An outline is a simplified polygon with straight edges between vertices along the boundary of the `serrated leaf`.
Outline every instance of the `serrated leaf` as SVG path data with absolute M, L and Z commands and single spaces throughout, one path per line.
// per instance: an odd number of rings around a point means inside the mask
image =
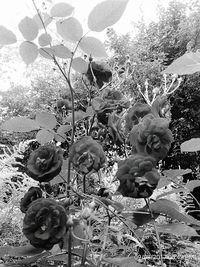
M 83 37 L 79 45 L 82 50 L 89 55 L 91 54 L 92 56 L 97 57 L 106 57 L 108 56 L 106 51 L 105 48 L 104 44 L 98 39 L 94 37 Z
M 65 40 L 69 41 L 76 42 L 80 40 L 83 34 L 83 30 L 81 25 L 79 21 L 75 18 L 74 17 L 70 17 L 70 18 L 60 21 L 59 20 L 56 24 L 57 31 L 60 36 Z
M 37 37 L 38 33 L 38 28 L 37 23 L 33 20 L 35 19 L 32 19 L 26 16 L 25 18 L 21 20 L 18 26 L 18 27 L 24 38 L 28 41 L 32 41 Z
M 188 190 L 182 187 L 179 188 L 175 189 L 165 192 L 164 192 L 157 196 L 157 199 L 160 198 L 164 197 L 168 195 L 175 194 L 182 192 L 186 192 Z
M 74 57 L 72 64 L 72 68 L 76 71 L 82 74 L 87 73 L 88 68 L 88 64 L 83 58 L 79 57 L 75 58 Z
M 198 235 L 194 228 L 188 226 L 182 223 L 172 223 L 168 224 L 158 225 L 156 226 L 159 232 L 171 234 L 179 236 L 198 236 Z
M 200 53 L 198 52 L 192 53 L 194 52 L 189 52 L 191 53 L 185 53 L 185 54 L 174 61 L 173 60 L 172 64 L 167 67 L 163 72 L 164 73 L 172 73 L 180 75 L 191 74 L 200 71 Z
M 195 152 L 200 151 L 200 138 L 193 138 L 189 140 L 182 143 L 181 146 L 181 152 Z
M 72 11 L 73 13 L 74 7 L 69 4 L 64 2 L 61 2 L 56 4 L 52 7 L 50 12 L 51 16 L 56 17 L 65 17 L 71 15 Z
M 0 26 L 0 45 L 8 45 L 16 43 L 17 41 L 15 34 L 13 32 L 9 30 L 5 27 L 1 25 Z
M 20 55 L 25 63 L 28 65 L 34 62 L 36 59 L 38 55 L 38 50 L 37 45 L 31 42 L 27 41 L 26 41 L 22 43 L 21 44 L 19 47 L 19 51 Z
M 46 128 L 47 129 L 52 129 L 57 125 L 57 121 L 56 120 L 55 115 L 52 114 L 47 112 L 38 112 L 36 113 L 36 117 L 35 119 L 38 124 L 42 127 Z
M 40 46 L 46 46 L 50 44 L 52 40 L 51 35 L 46 33 L 41 34 L 38 38 L 38 42 Z
M 52 51 L 53 49 L 53 54 L 57 57 L 65 59 L 70 58 L 71 58 L 72 54 L 72 52 L 65 46 L 61 44 L 60 45 L 56 45 L 51 47 Z
M 36 139 L 39 143 L 43 145 L 44 144 L 50 142 L 54 139 L 54 133 L 51 132 L 45 129 L 43 129 L 39 131 L 38 132 L 36 135 Z
M 113 25 L 114 24 L 121 18 L 125 10 L 128 0 L 106 0 L 96 5 L 90 13 L 88 17 L 88 26 L 90 30 L 100 32 L 104 30 L 106 28 Z
M 53 19 L 52 20 L 52 16 L 51 18 L 48 13 L 40 13 L 41 17 L 41 18 L 40 17 L 38 14 L 34 15 L 33 19 L 36 23 L 38 27 L 38 29 L 43 29 L 44 27 L 41 20 L 42 17 L 43 22 L 46 28 L 49 24 L 50 24 Z
M 190 182 L 189 180 L 185 186 L 185 187 L 191 192 L 195 189 L 193 188 L 200 187 L 200 180 L 191 180 Z
M 1 125 L 1 129 L 4 130 L 14 132 L 28 132 L 32 131 L 37 130 L 40 128 L 38 123 L 35 120 L 29 119 L 25 117 L 15 117 L 17 118 L 13 118 L 5 122 Z
M 70 131 L 72 128 L 72 126 L 70 125 L 61 125 L 57 130 L 57 134 L 55 134 L 55 140 L 58 142 L 65 142 L 66 140 L 66 133 Z
M 163 174 L 173 180 L 175 178 L 179 176 L 183 176 L 184 175 L 192 172 L 192 170 L 190 169 L 168 169 L 170 170 L 165 170 L 164 169 Z
M 200 222 L 194 219 L 190 216 L 179 212 L 179 206 L 175 203 L 169 200 L 165 199 L 159 199 L 155 202 L 151 204 L 150 205 L 151 211 L 153 211 L 153 212 L 167 215 L 173 219 L 178 220 L 178 221 L 193 224 L 200 225 Z

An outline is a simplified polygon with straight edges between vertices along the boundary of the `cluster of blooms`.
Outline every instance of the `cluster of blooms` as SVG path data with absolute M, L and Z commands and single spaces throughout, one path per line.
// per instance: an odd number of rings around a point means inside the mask
M 56 244 L 61 242 L 69 227 L 68 220 L 68 216 L 65 209 L 65 206 L 58 202 L 52 199 L 47 199 L 42 196 L 42 190 L 38 187 L 31 187 L 21 200 L 20 207 L 21 210 L 25 215 L 23 223 L 23 232 L 33 246 L 49 250 Z M 27 163 L 27 172 L 30 177 L 39 182 L 48 182 L 58 175 L 61 170 L 63 162 L 63 158 L 61 149 L 54 146 L 55 145 L 48 144 L 40 147 L 32 152 Z M 71 147 L 69 153 L 69 159 L 77 171 L 83 174 L 87 174 L 92 171 L 97 171 L 104 165 L 106 158 L 103 150 L 100 144 L 93 140 L 90 136 L 86 136 L 74 143 Z
M 125 125 L 126 133 L 129 133 L 128 141 L 132 147 L 132 155 L 128 158 L 120 163 L 116 175 L 120 182 L 118 190 L 124 196 L 137 198 L 150 197 L 158 183 L 160 176 L 156 168 L 157 162 L 165 158 L 170 148 L 173 138 L 172 133 L 169 128 L 169 117 L 165 117 L 169 109 L 168 103 L 166 97 L 158 97 L 152 106 L 140 103 L 136 103 L 128 112 L 125 119 Z

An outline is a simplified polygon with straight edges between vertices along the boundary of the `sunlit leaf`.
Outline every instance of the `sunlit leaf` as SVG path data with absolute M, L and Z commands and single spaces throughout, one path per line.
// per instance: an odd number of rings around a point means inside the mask
M 122 16 L 125 10 L 128 0 L 106 0 L 96 5 L 91 12 L 88 17 L 88 27 L 93 31 L 101 32 L 101 31 L 110 26 L 111 26 L 117 22 Z
M 182 187 L 179 188 L 173 189 L 169 191 L 161 193 L 161 194 L 157 196 L 157 199 L 163 197 L 168 196 L 166 195 L 176 194 L 181 192 L 185 192 L 188 190 Z
M 50 12 L 51 16 L 56 17 L 64 17 L 68 16 L 73 12 L 74 8 L 74 7 L 69 4 L 64 2 L 61 2 L 56 4 L 52 7 Z
M 41 34 L 38 38 L 38 42 L 40 46 L 46 46 L 50 44 L 52 40 L 51 35 L 47 34 L 48 33 L 45 33 Z
M 65 40 L 69 41 L 73 41 L 74 42 L 79 41 L 83 34 L 83 30 L 81 25 L 79 21 L 75 18 L 74 17 L 70 17 L 70 18 L 63 20 L 57 22 L 56 25 L 58 34 Z
M 54 139 L 54 133 L 51 132 L 45 129 L 43 129 L 39 131 L 38 132 L 36 136 L 36 140 L 41 144 L 44 144 L 50 142 Z
M 76 71 L 83 74 L 83 73 L 87 73 L 88 68 L 88 64 L 83 58 L 79 57 L 75 58 L 74 57 L 72 64 L 72 68 Z
M 194 52 L 196 53 L 191 52 L 189 53 L 185 53 L 185 54 L 174 61 L 173 61 L 171 65 L 170 65 L 162 72 L 165 73 L 177 74 L 179 75 L 192 74 L 196 72 L 200 71 L 200 52 Z
M 91 54 L 92 56 L 97 57 L 106 57 L 108 56 L 106 51 L 105 48 L 104 44 L 98 39 L 94 37 L 83 37 L 83 38 L 80 43 L 80 47 L 83 51 L 89 55 Z
M 200 180 L 191 180 L 190 182 L 189 180 L 185 186 L 185 187 L 191 192 L 195 189 L 193 188 L 200 187 Z
M 42 47 L 44 48 L 39 48 L 39 50 L 38 50 L 40 55 L 47 59 L 53 59 L 54 53 L 54 52 L 51 48 L 47 47 Z
M 179 236 L 198 236 L 198 235 L 194 228 L 191 227 L 186 225 L 187 224 L 179 223 L 172 223 L 168 224 L 158 225 L 156 226 L 159 232 L 171 234 Z
M 193 138 L 189 140 L 182 143 L 181 146 L 181 152 L 193 152 L 200 151 L 200 138 Z
M 20 44 L 22 45 L 19 46 L 19 50 L 20 56 L 21 56 L 23 60 L 27 65 L 33 63 L 36 59 L 38 55 L 38 49 L 37 45 L 31 42 L 27 41 L 24 42 Z
M 183 176 L 184 175 L 192 172 L 192 170 L 190 169 L 168 169 L 170 170 L 165 170 L 164 169 L 163 174 L 173 180 L 175 178 L 179 176 Z
M 72 129 L 71 125 L 61 125 L 57 130 L 57 134 L 55 134 L 55 140 L 58 142 L 65 142 L 66 140 L 66 136 L 67 138 L 66 133 L 67 133 Z
M 75 113 L 75 122 L 78 121 L 82 120 L 88 117 L 87 113 L 81 110 L 77 111 Z M 66 118 L 66 122 L 71 123 L 72 123 L 72 114 L 69 114 Z
M 0 25 L 0 45 L 7 45 L 12 44 L 17 42 L 17 41 L 16 37 L 14 33 L 3 26 Z
M 52 21 L 53 20 L 52 17 L 50 17 L 48 13 L 40 13 L 40 17 L 37 13 L 33 18 L 33 19 L 36 23 L 39 29 L 43 29 L 45 27 L 43 26 L 47 27 Z M 42 17 L 42 21 L 41 20 Z M 41 22 L 43 21 L 43 23 Z M 43 25 L 44 22 L 44 26 Z
M 93 116 L 94 115 L 94 111 L 92 106 L 88 106 L 90 107 L 87 107 L 86 112 L 88 116 Z
M 9 119 L 9 120 L 5 122 L 1 125 L 1 129 L 4 130 L 14 132 L 27 132 L 39 129 L 40 128 L 38 124 L 35 120 L 29 119 L 25 117 L 17 117 L 15 118 Z
M 55 116 L 53 114 L 46 112 L 37 112 L 36 115 L 36 122 L 41 126 L 47 129 L 53 129 L 57 124 L 57 122 Z
M 65 46 L 61 44 L 60 45 L 56 45 L 51 47 L 52 51 L 53 49 L 53 54 L 57 57 L 65 59 L 70 58 L 71 58 L 72 54 L 72 52 Z
M 37 37 L 38 33 L 38 28 L 37 23 L 33 20 L 35 19 L 32 19 L 26 16 L 25 18 L 21 20 L 18 26 L 18 27 L 24 38 L 28 41 L 32 41 Z

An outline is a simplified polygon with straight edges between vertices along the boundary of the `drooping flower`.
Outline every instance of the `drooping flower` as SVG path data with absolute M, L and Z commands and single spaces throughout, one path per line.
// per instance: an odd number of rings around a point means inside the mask
M 158 161 L 166 157 L 171 145 L 173 138 L 172 133 L 169 128 L 169 122 L 167 119 L 161 118 L 150 118 L 147 114 L 143 119 L 138 125 L 134 126 L 130 134 L 130 143 L 132 146 L 132 151 L 135 155 L 135 153 L 139 153 L 145 155 L 149 155 L 153 157 Z
M 30 177 L 40 182 L 47 182 L 51 180 L 56 176 L 58 175 L 61 170 L 63 161 L 62 152 L 60 148 L 56 148 L 54 145 L 48 144 L 49 145 L 45 145 L 41 146 L 36 150 L 32 152 L 29 159 L 27 163 L 27 172 Z
M 83 137 L 72 145 L 70 148 L 69 153 L 69 159 L 72 163 L 74 167 L 77 171 L 81 173 L 86 174 L 94 170 L 97 171 L 103 166 L 106 160 L 106 158 L 105 154 L 101 145 L 94 140 L 90 136 L 87 136 Z
M 67 217 L 66 212 L 63 206 L 59 205 L 55 200 L 51 199 L 45 199 L 41 198 L 32 202 L 28 209 L 24 218 L 23 225 L 23 232 L 32 245 L 38 248 L 43 248 L 47 250 L 51 249 L 55 244 L 59 243 L 62 239 L 67 230 Z
M 42 192 L 40 188 L 38 187 L 31 187 L 21 200 L 20 203 L 20 210 L 25 214 L 28 209 L 28 208 L 32 202 L 40 198 L 42 198 Z
M 119 163 L 118 172 L 117 170 L 116 176 L 120 182 L 118 190 L 123 196 L 135 198 L 145 198 L 151 196 L 158 183 L 160 176 L 158 172 L 155 168 L 156 163 L 155 159 L 149 156 L 145 156 L 137 154 L 138 155 L 133 155 L 125 160 Z

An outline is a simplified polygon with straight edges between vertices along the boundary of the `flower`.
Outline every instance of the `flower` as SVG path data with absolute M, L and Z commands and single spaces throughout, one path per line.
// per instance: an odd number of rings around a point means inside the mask
M 94 81 L 94 76 L 96 79 L 96 83 L 100 89 L 103 86 L 104 82 L 109 82 L 112 78 L 112 73 L 107 67 L 104 63 L 100 62 L 97 63 L 93 61 L 93 63 L 92 61 L 90 66 L 89 64 L 88 70 L 86 75 L 91 84 L 95 84 Z M 91 70 L 92 68 L 92 72 Z
M 79 172 L 86 174 L 93 170 L 98 171 L 104 164 L 106 160 L 106 158 L 103 149 L 99 143 L 98 143 L 89 136 L 84 136 L 86 137 L 83 137 L 72 145 L 70 148 L 69 153 L 69 159 L 72 163 L 75 169 Z
M 119 167 L 116 176 L 119 179 L 120 183 L 118 190 L 123 196 L 137 198 L 144 198 L 151 196 L 158 183 L 160 176 L 158 172 L 155 168 L 156 162 L 154 158 L 149 156 L 145 156 L 137 154 L 138 155 L 133 155 L 125 160 L 119 163 Z
M 63 236 L 67 230 L 67 216 L 64 207 L 59 204 L 53 199 L 45 199 L 41 198 L 32 202 L 28 209 L 24 218 L 23 225 L 23 232 L 24 234 L 33 246 L 39 248 L 43 248 L 47 250 L 51 249 L 53 246 L 61 241 Z
M 54 145 L 48 144 L 49 145 L 45 145 L 41 146 L 36 150 L 32 152 L 29 159 L 27 163 L 27 172 L 30 177 L 40 182 L 47 182 L 51 180 L 56 176 L 58 175 L 61 170 L 63 160 L 62 155 L 62 153 L 60 149 L 55 147 Z
M 28 209 L 28 208 L 33 201 L 37 199 L 42 198 L 42 192 L 40 188 L 38 187 L 31 187 L 21 200 L 20 203 L 20 210 L 25 214 Z
M 128 110 L 126 117 L 126 123 L 125 127 L 127 132 L 129 132 L 131 131 L 133 126 L 139 123 L 140 119 L 142 119 L 145 115 L 150 114 L 151 114 L 151 107 L 149 105 L 140 103 L 136 103 L 135 105 Z
M 172 133 L 168 127 L 169 127 L 169 122 L 167 119 L 161 118 L 150 118 L 147 114 L 143 119 L 138 125 L 134 126 L 130 134 L 130 143 L 132 146 L 132 150 L 133 154 L 138 153 L 146 155 L 150 155 L 156 159 L 156 161 L 158 161 L 166 157 L 167 154 L 170 148 L 173 138 Z

